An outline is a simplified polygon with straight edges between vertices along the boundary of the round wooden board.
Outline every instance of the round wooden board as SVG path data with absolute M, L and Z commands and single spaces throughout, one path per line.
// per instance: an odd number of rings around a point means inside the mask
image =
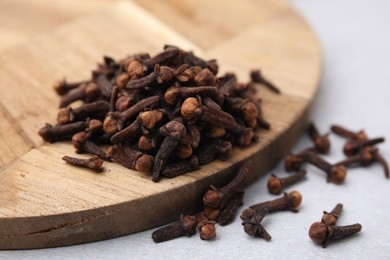
M 250 183 L 272 168 L 292 146 L 304 129 L 310 107 L 317 91 L 321 65 L 321 53 L 316 37 L 301 17 L 285 1 L 264 0 L 260 1 L 219 1 L 200 4 L 196 1 L 166 1 L 114 2 L 110 8 L 72 21 L 46 34 L 35 37 L 27 43 L 0 53 L 0 87 L 2 95 L 0 110 L 3 131 L 0 135 L 2 140 L 16 140 L 12 147 L 7 147 L 13 160 L 3 165 L 0 172 L 0 249 L 40 248 L 76 244 L 116 237 L 159 226 L 174 220 L 181 213 L 193 213 L 201 208 L 201 197 L 211 183 L 217 186 L 225 184 L 233 175 L 243 161 L 250 159 L 254 162 L 245 184 Z M 272 124 L 272 130 L 258 132 L 260 141 L 247 149 L 235 148 L 232 157 L 226 161 L 216 161 L 194 172 L 172 179 L 163 179 L 158 183 L 151 182 L 150 177 L 127 169 L 114 163 L 106 163 L 104 173 L 98 174 L 66 165 L 60 158 L 64 155 L 71 155 L 75 153 L 69 143 L 48 144 L 42 141 L 36 131 L 46 123 L 54 121 L 58 99 L 51 87 L 53 81 L 64 77 L 73 81 L 89 77 L 90 71 L 105 53 L 119 58 L 128 54 L 145 51 L 155 54 L 167 43 L 176 45 L 186 50 L 192 50 L 201 57 L 218 59 L 222 72 L 235 71 L 242 82 L 247 82 L 250 69 L 261 68 L 264 74 L 280 87 L 282 94 L 276 95 L 261 87 L 257 93 L 262 97 L 265 118 Z

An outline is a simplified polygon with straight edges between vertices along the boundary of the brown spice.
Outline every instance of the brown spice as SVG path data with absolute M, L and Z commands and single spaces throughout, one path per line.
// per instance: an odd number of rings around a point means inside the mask
M 102 170 L 102 166 L 104 161 L 97 156 L 94 156 L 88 159 L 84 159 L 67 156 L 65 156 L 61 159 L 63 160 L 69 164 L 76 166 L 83 167 L 95 170 L 96 171 L 100 171 Z

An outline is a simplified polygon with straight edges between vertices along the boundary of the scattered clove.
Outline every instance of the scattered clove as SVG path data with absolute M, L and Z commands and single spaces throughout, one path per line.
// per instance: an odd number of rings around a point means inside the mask
M 271 236 L 261 224 L 262 221 L 267 214 L 268 213 L 268 209 L 269 208 L 265 207 L 259 210 L 249 209 L 246 210 L 246 212 L 247 216 L 241 218 L 243 219 L 242 225 L 244 226 L 244 230 L 247 234 L 251 236 L 260 237 L 268 241 L 271 240 Z
M 277 199 L 260 203 L 250 206 L 250 208 L 251 209 L 256 210 L 260 210 L 266 207 L 268 210 L 268 212 L 274 212 L 279 211 L 288 210 L 295 213 L 298 212 L 297 207 L 301 204 L 302 200 L 302 195 L 297 191 L 293 191 L 289 193 L 283 193 L 285 194 L 281 197 Z M 244 211 L 249 210 L 249 209 L 245 209 Z
M 322 222 L 316 222 L 311 225 L 311 226 L 309 230 L 309 236 L 312 240 L 314 242 L 317 244 L 322 245 L 323 248 L 326 248 L 329 241 L 330 241 L 343 238 L 357 233 L 361 231 L 362 227 L 361 224 L 356 224 L 345 226 L 328 225 Z
M 95 170 L 96 171 L 100 171 L 102 170 L 103 160 L 98 157 L 99 156 L 94 156 L 88 159 L 84 159 L 67 156 L 65 156 L 61 159 L 63 160 L 69 164 L 76 166 L 83 167 Z
M 327 182 L 331 182 L 336 184 L 340 184 L 343 183 L 346 177 L 347 171 L 346 167 L 340 164 L 332 165 L 323 159 L 313 152 L 309 151 L 310 152 L 306 152 L 303 156 L 303 160 L 308 163 L 312 164 L 322 170 L 327 174 Z

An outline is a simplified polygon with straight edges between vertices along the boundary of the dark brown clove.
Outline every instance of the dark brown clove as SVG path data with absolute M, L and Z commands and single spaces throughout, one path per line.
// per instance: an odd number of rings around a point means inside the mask
M 59 125 L 53 126 L 47 123 L 44 127 L 39 130 L 39 135 L 45 140 L 51 143 L 52 143 L 59 140 L 70 140 L 73 135 L 81 131 L 85 130 L 87 126 L 86 122 L 82 121 L 78 122 L 70 123 L 69 124 L 63 125 Z
M 249 166 L 247 162 L 240 170 L 237 174 L 234 179 L 225 186 L 219 189 L 214 186 L 211 185 L 211 189 L 206 192 L 203 198 L 203 203 L 207 206 L 215 208 L 223 209 L 235 193 L 244 180 L 249 170 Z
M 248 215 L 244 217 L 244 221 L 242 223 L 243 227 L 244 225 L 244 230 L 247 234 L 251 236 L 260 237 L 268 241 L 271 240 L 271 236 L 261 224 L 261 223 L 264 218 L 268 213 L 268 208 L 266 207 L 257 211 L 252 209 L 247 209 L 246 212 Z
M 250 206 L 250 208 L 256 210 L 260 210 L 264 208 L 268 208 L 268 212 L 272 212 L 288 210 L 295 213 L 298 212 L 297 207 L 301 204 L 302 200 L 302 195 L 297 191 L 293 191 L 289 193 L 283 193 L 285 194 L 281 197 L 277 199 L 260 203 Z
M 99 156 L 94 156 L 88 159 L 84 159 L 67 156 L 65 156 L 61 159 L 63 160 L 69 164 L 76 166 L 83 167 L 95 170 L 96 171 L 100 171 L 102 170 L 103 160 L 98 157 Z
M 206 68 L 197 73 L 196 76 L 194 78 L 194 82 L 199 86 L 211 86 L 216 84 L 217 80 L 217 79 L 213 73 L 207 68 Z
M 322 245 L 323 248 L 326 248 L 328 242 L 334 240 L 343 238 L 360 232 L 362 228 L 361 224 L 356 224 L 345 226 L 328 225 L 323 222 L 314 222 L 311 226 L 309 230 L 309 237 L 317 244 Z
M 349 130 L 344 127 L 337 125 L 332 125 L 331 128 L 332 132 L 342 137 L 343 137 L 360 141 L 364 141 L 369 139 L 368 138 L 365 132 L 366 131 L 361 130 L 357 132 L 353 132 Z
M 339 164 L 333 165 L 332 165 L 316 154 L 316 153 L 309 151 L 310 152 L 306 152 L 303 156 L 304 161 L 313 165 L 324 171 L 327 175 L 327 182 L 331 182 L 336 184 L 340 184 L 344 182 L 345 179 L 347 174 L 347 170 L 345 166 Z
M 229 129 L 233 129 L 237 124 L 234 118 L 229 114 L 223 111 L 211 109 L 204 105 L 201 105 L 197 99 L 193 97 L 188 97 L 183 103 L 181 109 L 181 114 L 185 120 L 191 121 L 198 118 L 211 124 L 223 128 Z
M 104 160 L 109 161 L 111 160 L 110 156 L 93 142 L 89 140 L 88 141 L 89 135 L 84 132 L 80 132 L 73 135 L 72 140 L 72 144 L 75 149 L 76 149 L 76 153 L 82 153 L 86 152 L 95 155 Z
M 120 113 L 114 113 L 114 118 L 118 119 L 117 120 L 118 128 L 119 130 L 123 129 L 123 127 L 126 121 L 137 115 L 142 111 L 147 108 L 152 106 L 160 101 L 160 97 L 158 96 L 152 96 L 147 98 L 146 98 L 135 104 L 126 110 Z
M 57 116 L 57 120 L 59 124 L 67 124 L 71 122 L 79 121 L 83 121 L 87 119 L 88 118 L 99 118 L 103 115 L 108 112 L 109 108 L 109 104 L 107 102 L 100 100 L 101 101 L 96 101 L 92 103 L 88 103 L 76 108 L 64 108 L 60 109 Z

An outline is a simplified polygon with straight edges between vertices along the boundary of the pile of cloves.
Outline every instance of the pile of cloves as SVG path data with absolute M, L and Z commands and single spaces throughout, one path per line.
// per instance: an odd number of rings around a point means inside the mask
M 54 88 L 61 97 L 56 126 L 47 124 L 38 132 L 48 143 L 63 140 L 70 140 L 78 153 L 88 153 L 96 156 L 105 161 L 113 161 L 131 169 L 152 174 L 152 181 L 158 181 L 161 176 L 172 178 L 190 171 L 199 169 L 200 165 L 208 164 L 217 158 L 224 160 L 230 156 L 233 146 L 248 146 L 257 140 L 256 129 L 269 129 L 270 125 L 263 117 L 260 100 L 255 97 L 256 89 L 255 84 L 261 84 L 276 93 L 280 92 L 274 85 L 263 77 L 259 70 L 253 70 L 250 74 L 251 80 L 248 84 L 239 83 L 233 72 L 217 77 L 218 67 L 216 60 L 204 60 L 174 46 L 167 45 L 162 52 L 152 57 L 146 53 L 137 54 L 117 61 L 110 57 L 104 57 L 104 63 L 93 70 L 91 79 L 81 82 L 69 83 L 65 80 L 56 82 Z M 101 163 L 95 164 L 76 158 L 65 157 L 65 161 L 71 164 L 101 171 Z M 107 152 L 101 147 L 109 145 Z M 74 105 L 81 102 L 83 105 Z

